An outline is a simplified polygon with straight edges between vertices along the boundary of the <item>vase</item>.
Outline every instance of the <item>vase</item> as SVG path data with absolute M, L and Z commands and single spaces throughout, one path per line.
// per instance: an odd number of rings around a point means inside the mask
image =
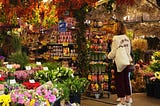
M 55 102 L 50 105 L 53 106 L 61 106 L 60 101 L 62 99 L 58 98 Z
M 154 95 L 154 83 L 147 83 L 146 86 L 146 90 L 147 96 L 149 96 L 153 97 Z
M 79 103 L 80 105 L 81 97 L 81 93 L 73 93 L 75 94 L 70 94 L 69 99 L 70 103 Z
M 160 98 L 160 82 L 155 82 L 154 89 L 154 97 L 159 98 Z
M 99 99 L 100 98 L 100 94 L 98 93 L 96 93 L 95 96 L 96 99 Z

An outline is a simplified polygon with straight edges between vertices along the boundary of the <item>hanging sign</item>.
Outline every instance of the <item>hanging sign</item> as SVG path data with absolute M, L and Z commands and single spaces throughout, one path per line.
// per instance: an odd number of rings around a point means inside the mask
M 66 30 L 66 22 L 65 22 L 61 20 L 60 20 L 58 24 L 58 28 L 59 32 L 65 32 Z

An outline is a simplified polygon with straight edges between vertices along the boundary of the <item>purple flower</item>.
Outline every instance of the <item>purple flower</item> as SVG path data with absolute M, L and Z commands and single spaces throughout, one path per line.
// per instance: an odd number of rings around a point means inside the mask
M 0 56 L 0 60 L 2 60 L 6 58 L 4 56 Z
M 35 106 L 39 106 L 39 102 L 37 100 L 35 103 Z

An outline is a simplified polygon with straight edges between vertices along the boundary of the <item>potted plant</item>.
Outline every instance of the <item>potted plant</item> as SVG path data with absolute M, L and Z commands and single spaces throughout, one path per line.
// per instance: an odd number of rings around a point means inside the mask
M 67 86 L 70 90 L 70 94 L 69 98 L 71 103 L 79 103 L 80 105 L 80 102 L 81 94 L 84 93 L 89 83 L 89 82 L 86 78 L 82 77 L 81 78 L 78 76 L 74 76 L 76 77 L 72 77 L 67 79 L 62 82 L 66 85 L 67 85 Z
M 160 85 L 160 52 L 159 51 L 155 51 L 157 52 L 154 52 L 152 56 L 152 60 L 147 69 L 147 71 L 154 73 L 153 74 L 153 75 L 147 78 L 146 79 L 147 83 L 146 81 L 146 88 L 148 97 L 149 96 L 153 96 L 159 98 L 160 98 L 160 91 L 159 93 Z

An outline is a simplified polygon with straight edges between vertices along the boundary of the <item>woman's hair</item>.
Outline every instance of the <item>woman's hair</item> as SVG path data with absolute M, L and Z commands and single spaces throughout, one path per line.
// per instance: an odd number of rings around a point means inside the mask
M 117 35 L 121 35 L 126 34 L 126 28 L 123 23 L 124 22 L 119 21 L 116 23 L 115 34 Z

